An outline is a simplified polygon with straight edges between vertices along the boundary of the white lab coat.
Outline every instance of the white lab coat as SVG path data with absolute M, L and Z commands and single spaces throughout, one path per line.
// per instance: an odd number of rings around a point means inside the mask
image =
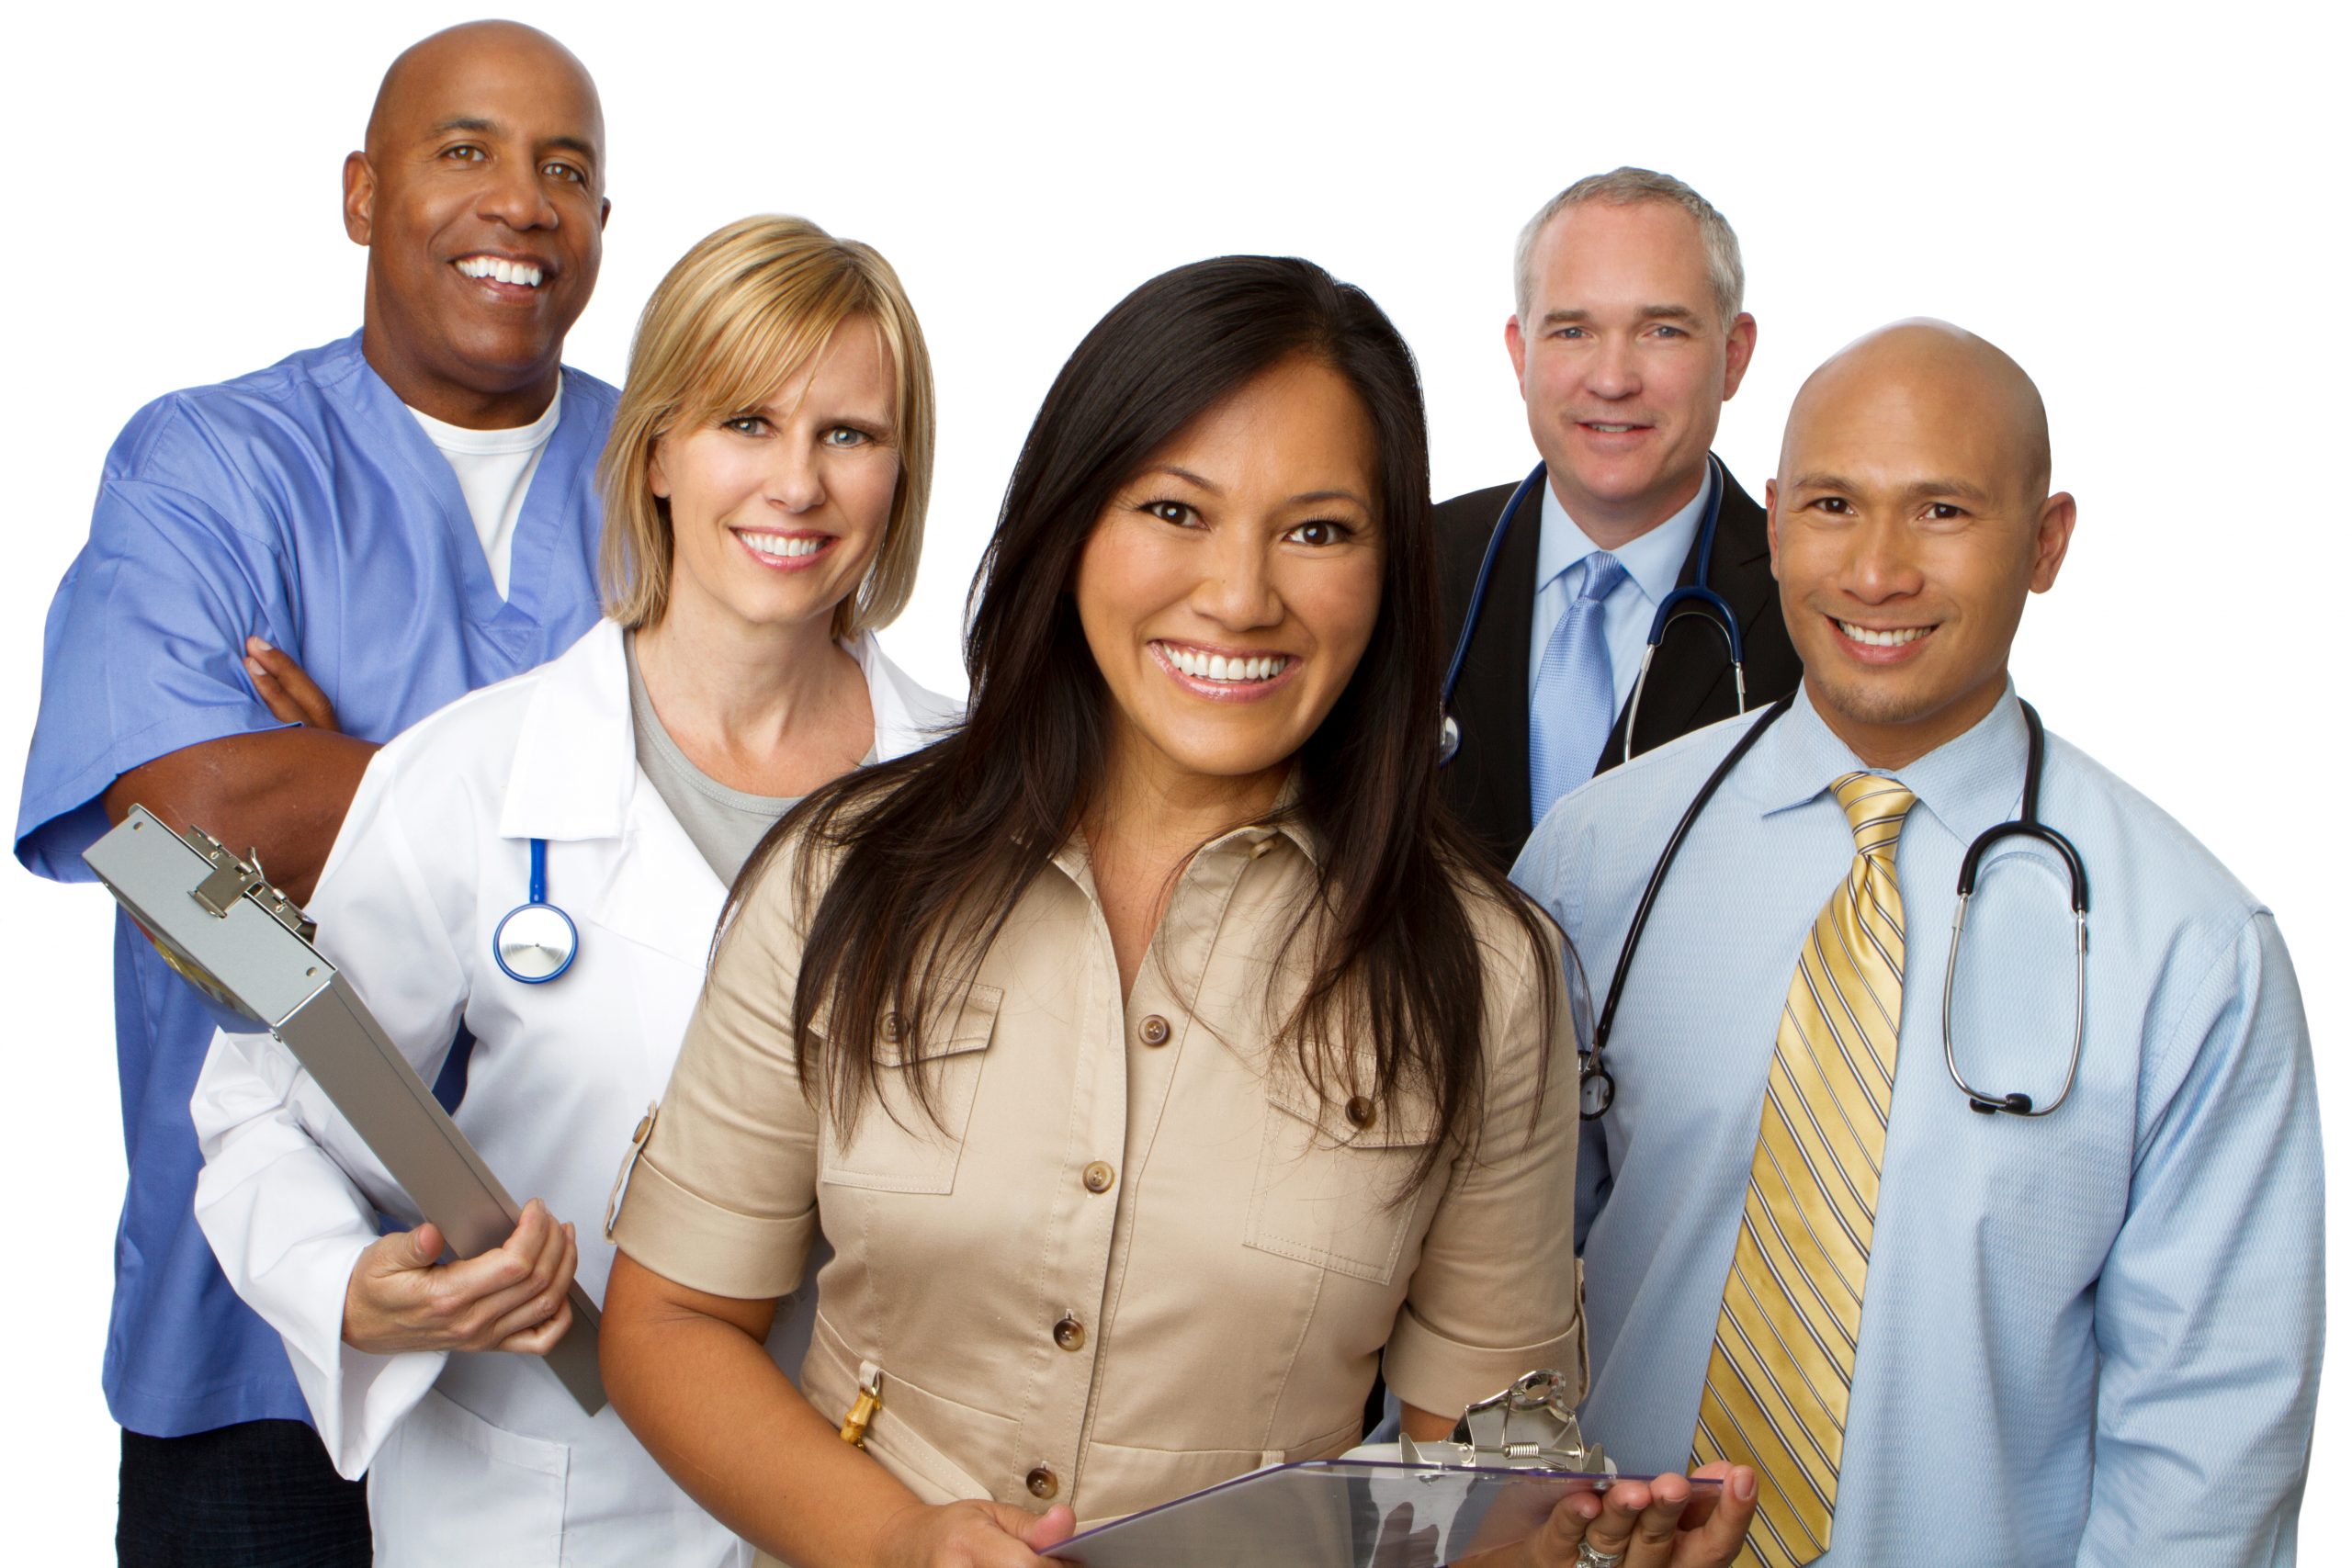
M 461 1019 L 478 1041 L 458 1122 L 517 1200 L 536 1195 L 578 1231 L 580 1284 L 601 1302 L 614 1251 L 602 1235 L 603 1209 L 635 1123 L 664 1087 L 698 988 L 725 890 L 637 764 L 621 629 L 605 621 L 549 664 L 459 699 L 391 741 L 370 763 L 311 902 L 322 951 L 346 972 L 386 1031 L 429 1082 L 439 1070 Z M 378 1211 L 413 1226 L 418 1213 L 288 1052 L 266 1034 L 217 1035 L 191 1104 L 207 1162 L 197 1190 L 196 1215 L 233 1286 L 280 1334 L 330 1456 L 346 1478 L 368 1472 L 378 1564 L 737 1564 L 750 1551 L 674 1486 L 609 1408 L 588 1418 L 537 1358 L 508 1353 L 360 1353 L 340 1340 L 346 1282 L 359 1253 L 379 1236 Z M 548 894 L 580 927 L 579 958 L 558 981 L 532 987 L 512 981 L 492 961 L 492 931 L 526 897 L 529 839 L 548 840 Z M 961 716 L 893 667 L 868 636 L 849 647 L 868 678 L 878 756 L 903 754 Z M 796 1376 L 801 1353 L 781 1324 L 770 1348 Z

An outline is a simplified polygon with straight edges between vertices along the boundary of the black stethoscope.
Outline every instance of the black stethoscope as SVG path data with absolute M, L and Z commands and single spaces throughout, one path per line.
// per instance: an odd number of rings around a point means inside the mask
M 527 901 L 508 912 L 495 928 L 492 948 L 494 960 L 504 974 L 522 984 L 546 984 L 565 975 L 577 956 L 580 942 L 577 927 L 564 911 L 547 900 L 547 840 L 535 838 L 529 840 L 530 863 Z
M 2019 700 L 2029 736 L 2025 781 L 2020 818 L 1988 828 L 1972 842 L 1962 858 L 1940 1010 L 1945 1064 L 1953 1082 L 1966 1097 L 1970 1109 L 1987 1115 L 2002 1112 L 2026 1117 L 2047 1116 L 2063 1104 L 2074 1087 L 2085 1033 L 2087 876 L 2080 853 L 2064 835 L 2039 820 L 2038 811 L 2044 750 L 2044 729 L 2034 707 Z M 2074 1040 L 2064 1085 L 2055 1099 L 2039 1108 L 2026 1093 L 1997 1094 L 1975 1089 L 1960 1072 L 1952 1042 L 1951 1010 L 1962 931 L 1969 902 L 1976 890 L 1984 852 L 2003 839 L 2022 837 L 2039 840 L 2055 852 L 2067 865 L 2075 934 L 2075 998 Z M 1766 730 L 1792 705 L 1794 694 L 1780 699 L 1751 727 L 1702 784 L 1673 830 L 1643 893 L 1594 1029 L 1591 1048 L 1583 1053 L 1579 1078 L 1581 1116 L 1589 1122 L 1605 1114 L 1613 1103 L 1614 1083 L 1602 1056 L 1639 942 L 1677 852 L 1713 794 Z
M 1725 640 L 1735 685 L 1736 712 L 1745 714 L 1744 645 L 1737 618 L 1728 602 L 1708 586 L 1720 512 L 1730 480 L 1719 459 L 1708 454 L 1710 495 L 1700 531 L 1693 583 L 1672 589 L 1658 604 L 1646 637 L 1641 666 L 1627 705 L 1623 759 L 1630 760 L 1639 706 L 1655 656 L 1670 624 L 1687 615 L 1697 615 L 1714 624 Z M 1541 461 L 1513 491 L 1492 528 L 1442 687 L 1442 722 L 1439 754 L 1440 766 L 1449 763 L 1459 751 L 1461 730 L 1451 711 L 1453 697 L 1476 631 L 1497 559 L 1518 510 L 1547 479 L 1547 467 Z

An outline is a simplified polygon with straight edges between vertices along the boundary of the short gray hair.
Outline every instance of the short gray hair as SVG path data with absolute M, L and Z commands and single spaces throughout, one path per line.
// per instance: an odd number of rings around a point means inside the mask
M 1673 204 L 1689 213 L 1697 223 L 1706 255 L 1710 281 L 1725 331 L 1740 313 L 1744 292 L 1744 271 L 1737 237 L 1724 216 L 1693 188 L 1674 176 L 1638 167 L 1627 166 L 1580 179 L 1552 198 L 1521 228 L 1515 252 L 1515 309 L 1523 325 L 1532 301 L 1533 252 L 1543 232 L 1555 218 L 1570 208 L 1596 200 L 1615 207 L 1652 201 Z

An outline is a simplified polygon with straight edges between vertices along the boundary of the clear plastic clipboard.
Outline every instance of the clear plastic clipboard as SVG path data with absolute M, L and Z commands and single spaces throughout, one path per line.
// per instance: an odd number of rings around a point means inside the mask
M 1575 1492 L 1603 1490 L 1617 1478 L 1521 1469 L 1438 1468 L 1366 1461 L 1325 1461 L 1286 1465 L 1250 1474 L 1082 1533 L 1046 1553 L 1052 1560 L 1092 1568 L 1431 1568 L 1526 1539 L 1538 1531 L 1558 1500 Z

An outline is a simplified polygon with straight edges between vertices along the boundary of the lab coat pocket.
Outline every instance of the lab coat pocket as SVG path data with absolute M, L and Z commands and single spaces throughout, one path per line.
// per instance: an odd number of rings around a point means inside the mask
M 1421 1207 L 1403 1187 L 1422 1153 L 1437 1138 L 1433 1108 L 1408 1099 L 1396 1106 L 1376 1106 L 1363 1096 L 1327 1100 L 1299 1077 L 1278 1077 L 1269 1089 L 1260 1155 L 1244 1238 L 1248 1247 L 1383 1286 L 1393 1281 L 1405 1242 Z
M 875 1099 L 862 1109 L 846 1140 L 830 1121 L 822 1141 L 821 1180 L 838 1185 L 895 1193 L 944 1194 L 953 1190 L 966 1130 L 1003 993 L 998 987 L 974 984 L 956 1008 L 919 1039 L 894 1041 L 886 1025 L 884 1049 L 877 1054 Z M 917 1101 L 909 1077 L 922 1073 L 928 1089 L 928 1108 Z
M 570 1453 L 566 1445 L 502 1429 L 435 1391 L 428 1391 L 387 1440 L 370 1471 L 368 1494 L 378 1568 L 438 1568 L 462 1562 L 555 1565 L 560 1561 Z

